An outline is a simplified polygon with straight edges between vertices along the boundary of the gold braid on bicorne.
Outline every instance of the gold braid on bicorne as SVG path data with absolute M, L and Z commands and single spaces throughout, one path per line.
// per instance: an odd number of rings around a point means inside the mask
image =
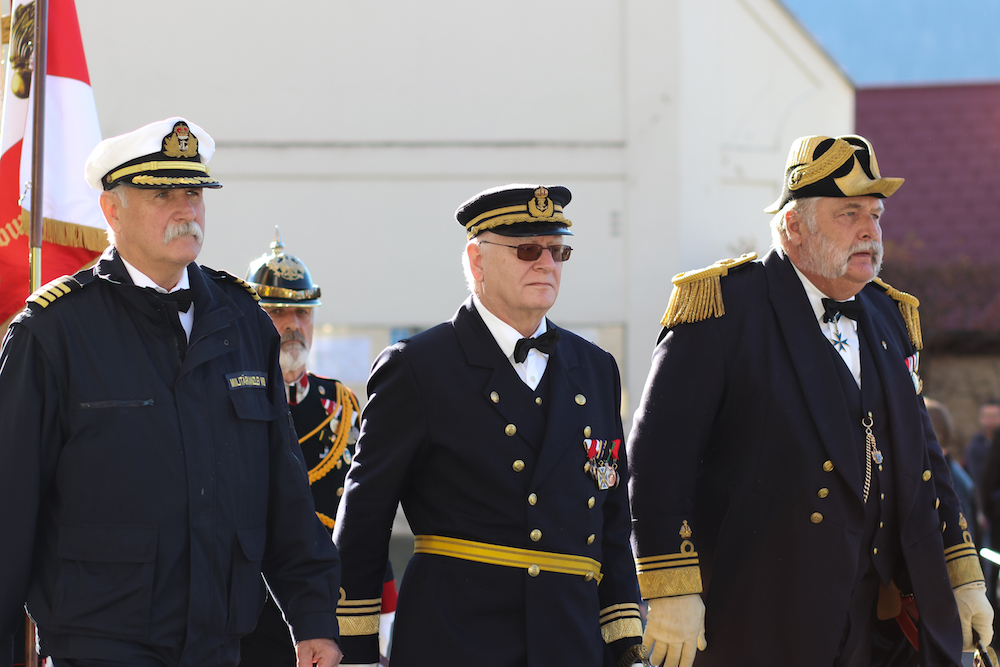
M 340 419 L 333 435 L 333 443 L 327 455 L 323 457 L 319 464 L 308 472 L 308 479 L 310 485 L 327 475 L 336 465 L 346 449 L 355 413 L 360 412 L 356 398 L 353 394 L 344 384 L 337 382 L 337 389 L 336 402 L 341 408 Z M 315 435 L 330 423 L 336 415 L 336 410 L 309 433 L 297 440 L 301 444 Z M 316 512 L 320 519 L 331 530 L 334 526 L 334 520 L 322 513 Z

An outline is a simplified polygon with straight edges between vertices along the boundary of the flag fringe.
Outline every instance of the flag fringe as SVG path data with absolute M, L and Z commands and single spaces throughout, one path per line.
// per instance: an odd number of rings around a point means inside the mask
M 96 252 L 101 252 L 108 246 L 108 240 L 105 230 L 94 227 L 45 218 L 43 218 L 43 241 L 59 245 L 84 249 Z M 20 218 L 22 234 L 30 234 L 30 212 L 22 208 Z

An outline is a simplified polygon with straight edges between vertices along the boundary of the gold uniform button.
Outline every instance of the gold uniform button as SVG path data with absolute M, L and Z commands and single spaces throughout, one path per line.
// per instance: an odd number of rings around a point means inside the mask
M 940 505 L 940 499 L 936 497 L 934 505 L 934 509 L 938 509 Z
M 819 498 L 826 498 L 829 494 L 829 489 L 825 488 L 820 488 L 822 489 L 819 489 L 817 494 Z
M 540 572 L 540 568 L 537 564 L 533 564 L 528 567 L 527 571 L 530 577 L 537 577 Z
M 530 532 L 529 536 L 532 541 L 537 542 L 541 540 L 542 534 L 539 529 L 534 529 Z
M 574 399 L 577 404 L 581 406 L 585 405 L 586 403 L 586 398 L 585 396 L 581 394 L 577 394 Z
M 929 470 L 925 470 L 922 475 L 923 482 L 924 481 L 929 481 L 931 478 L 931 471 Z
M 883 500 L 885 499 L 885 497 L 884 493 L 880 493 L 880 499 Z
M 587 539 L 587 544 L 590 545 L 595 541 L 596 537 L 593 533 Z
M 878 550 L 877 546 L 876 548 L 873 548 L 873 555 L 877 555 L 878 551 Z
M 516 426 L 513 424 L 509 424 L 505 427 L 504 431 L 507 436 L 513 436 L 516 434 L 517 430 Z
M 884 525 L 883 522 L 880 521 L 879 526 L 879 528 L 883 528 Z
M 337 495 L 338 497 L 342 497 L 344 492 L 344 487 L 340 487 L 337 491 Z
M 830 460 L 828 460 L 824 462 L 823 467 L 824 471 L 829 472 L 833 471 L 834 467 L 834 463 Z
M 594 497 L 590 497 L 587 504 L 588 504 L 588 508 L 592 508 L 595 506 L 595 502 L 596 502 Z
M 536 397 L 535 401 L 536 405 L 541 405 L 542 403 L 542 398 L 540 397 Z
M 589 425 L 584 427 L 583 432 L 585 438 L 589 438 L 591 435 L 591 428 Z
M 816 512 L 811 515 L 810 519 L 813 523 L 818 524 L 823 521 L 823 516 L 820 512 Z
M 941 532 L 943 533 L 945 532 L 947 527 L 947 523 L 946 521 L 942 521 L 941 528 Z
M 494 391 L 492 391 L 490 395 L 490 398 L 493 403 L 499 403 L 500 398 L 498 392 Z
M 592 572 L 588 572 L 585 576 L 585 581 L 591 581 L 595 578 L 595 574 Z
M 535 493 L 531 493 L 528 497 L 527 500 L 530 505 L 534 506 L 537 502 L 537 497 Z
M 513 470 L 516 472 L 520 472 L 525 468 L 525 463 L 521 460 L 515 460 L 512 465 Z

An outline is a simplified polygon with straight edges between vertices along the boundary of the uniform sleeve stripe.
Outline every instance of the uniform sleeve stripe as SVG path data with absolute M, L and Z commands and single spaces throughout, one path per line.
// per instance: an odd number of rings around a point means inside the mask
M 606 644 L 610 644 L 620 639 L 632 637 L 638 637 L 642 636 L 642 626 L 640 618 L 622 618 L 601 626 L 601 632 L 603 640 Z

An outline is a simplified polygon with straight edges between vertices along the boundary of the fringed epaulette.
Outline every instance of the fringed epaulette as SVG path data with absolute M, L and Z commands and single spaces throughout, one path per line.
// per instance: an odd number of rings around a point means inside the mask
M 915 349 L 922 350 L 923 344 L 918 310 L 919 300 L 912 295 L 896 289 L 878 278 L 874 278 L 872 283 L 896 301 L 905 323 L 911 341 Z
M 725 314 L 721 288 L 721 277 L 726 276 L 730 270 L 756 260 L 757 254 L 752 252 L 747 253 L 736 259 L 723 259 L 706 268 L 682 273 L 675 276 L 672 280 L 674 286 L 666 312 L 661 321 L 662 326 L 671 328 L 679 324 L 703 321 L 711 317 L 719 317 Z
M 68 274 L 54 280 L 39 288 L 26 299 L 26 303 L 30 304 L 34 304 L 42 308 L 46 308 L 57 299 L 83 287 L 83 284 L 74 277 Z
M 260 297 L 251 285 L 246 281 L 226 271 L 212 269 L 203 265 L 202 267 L 213 279 L 226 281 L 234 283 L 244 288 L 253 298 L 256 302 L 260 302 Z

